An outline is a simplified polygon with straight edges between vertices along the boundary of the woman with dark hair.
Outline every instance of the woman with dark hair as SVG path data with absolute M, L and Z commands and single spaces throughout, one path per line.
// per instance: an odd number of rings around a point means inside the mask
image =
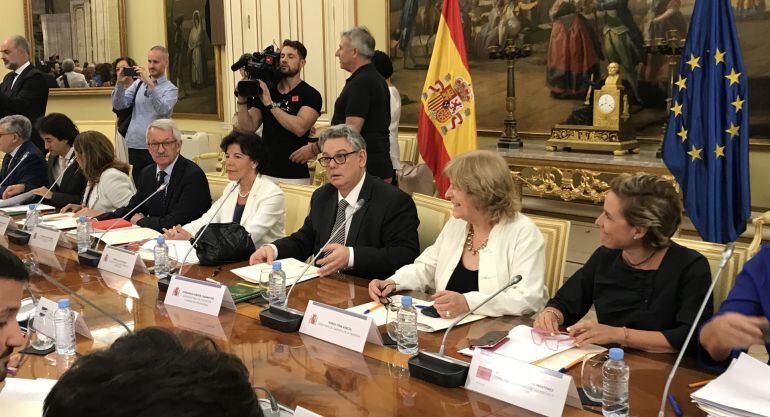
M 129 166 L 115 159 L 114 149 L 106 136 L 99 132 L 93 131 L 87 131 L 78 135 L 74 143 L 75 154 L 79 166 L 88 182 L 83 198 L 79 204 L 70 204 L 63 208 L 62 212 L 74 211 L 79 215 L 94 217 L 104 213 L 113 211 L 127 204 L 136 191 L 134 185 L 129 176 Z
M 128 164 L 128 149 L 124 137 L 116 130 L 115 134 L 114 149 L 115 159 Z M 117 84 L 117 74 L 119 70 L 129 67 L 134 68 L 137 64 L 131 57 L 125 56 L 116 59 L 112 64 L 112 74 L 111 85 L 114 86 Z M 133 84 L 134 79 L 130 77 L 126 77 L 122 82 L 124 89 L 128 89 Z M 124 117 L 130 118 L 131 116 L 130 112 L 119 117 L 116 126 L 120 126 Z M 113 112 L 117 113 L 119 112 L 113 109 Z
M 51 113 L 37 120 L 36 128 L 44 142 L 45 149 L 50 153 L 47 163 L 48 167 L 48 176 L 47 185 L 57 180 L 50 189 L 44 186 L 31 191 L 37 198 L 45 196 L 44 202 L 53 206 L 59 208 L 71 203 L 76 203 L 81 200 L 87 182 L 74 162 L 74 150 L 72 146 L 75 139 L 79 132 L 74 123 L 66 115 L 59 113 Z
M 92 80 L 93 87 L 108 87 L 112 86 L 111 79 L 111 65 L 107 63 L 100 63 L 95 66 L 95 74 Z
M 250 235 L 256 247 L 272 242 L 284 236 L 284 198 L 282 190 L 275 184 L 261 176 L 257 167 L 265 161 L 261 138 L 256 134 L 233 131 L 222 140 L 220 147 L 225 153 L 225 168 L 231 183 L 226 186 L 221 196 L 202 217 L 183 226 L 178 225 L 171 229 L 166 230 L 164 235 L 167 239 L 180 240 L 189 240 L 195 235 L 208 223 L 236 223 L 242 225 Z M 231 193 L 234 187 L 239 188 Z
M 126 56 L 122 56 L 113 61 L 111 67 L 112 67 L 110 83 L 114 86 L 117 82 L 117 74 L 119 69 L 129 67 L 135 67 L 138 63 L 130 57 Z M 124 85 L 127 89 L 133 82 L 132 78 L 126 80 L 127 85 Z
M 682 207 L 680 196 L 671 182 L 655 175 L 639 173 L 618 175 L 610 184 L 610 190 L 605 197 L 603 212 L 596 220 L 600 233 L 602 246 L 597 249 L 583 267 L 570 277 L 547 304 L 534 323 L 534 327 L 555 335 L 560 326 L 564 326 L 577 343 L 614 344 L 650 352 L 674 352 L 680 350 L 711 283 L 710 266 L 704 256 L 693 250 L 679 245 L 671 240 L 681 221 Z M 594 305 L 598 322 L 580 321 Z M 702 320 L 711 317 L 713 304 L 709 301 Z

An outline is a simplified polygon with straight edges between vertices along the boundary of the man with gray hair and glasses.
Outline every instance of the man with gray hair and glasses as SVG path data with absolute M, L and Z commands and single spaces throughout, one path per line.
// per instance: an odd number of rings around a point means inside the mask
M 132 224 L 156 230 L 162 234 L 165 229 L 170 229 L 179 224 L 186 224 L 201 217 L 211 207 L 210 189 L 205 175 L 200 167 L 180 154 L 182 144 L 181 132 L 171 119 L 159 119 L 151 122 L 146 131 L 146 145 L 154 163 L 145 167 L 139 175 L 139 181 L 135 184 L 137 191 L 127 205 L 112 212 L 103 214 L 97 217 L 98 220 L 120 218 L 131 212 L 128 219 Z M 146 202 L 137 208 L 137 205 L 154 193 L 163 183 L 167 187 L 156 194 Z
M 0 170 L 0 197 L 4 200 L 21 193 L 43 186 L 47 186 L 47 166 L 43 155 L 40 151 L 30 140 L 32 126 L 28 118 L 21 115 L 13 115 L 0 118 L 0 151 L 5 152 Z M 13 185 L 22 185 L 19 187 L 9 187 Z
M 405 193 L 396 187 L 387 184 L 366 170 L 368 154 L 366 142 L 354 127 L 347 125 L 335 125 L 323 131 L 319 140 L 322 155 L 317 162 L 325 167 L 328 183 L 316 190 L 311 197 L 310 211 L 302 227 L 291 235 L 259 248 L 251 257 L 250 263 L 254 264 L 287 258 L 306 259 L 320 250 L 331 236 L 331 242 L 323 248 L 324 252 L 316 262 L 321 276 L 328 276 L 344 269 L 353 275 L 369 279 L 389 276 L 402 266 L 412 263 L 419 253 L 419 244 L 417 230 L 419 222 L 414 201 Z M 334 230 L 340 230 L 332 236 Z
M 10 71 L 4 78 L 0 87 L 0 117 L 12 115 L 23 115 L 34 125 L 37 119 L 46 113 L 49 89 L 44 74 L 33 66 L 30 62 L 30 51 L 28 42 L 24 37 L 17 35 L 6 38 L 0 47 L 0 55 L 5 67 Z M 43 141 L 37 131 L 33 129 L 30 138 L 33 144 L 45 155 L 46 152 Z
M 342 69 L 351 73 L 335 103 L 331 124 L 348 124 L 361 133 L 366 142 L 368 154 L 367 172 L 390 183 L 393 176 L 393 168 L 390 158 L 389 126 L 390 122 L 390 94 L 386 81 L 378 72 L 372 63 L 375 50 L 375 41 L 370 32 L 364 27 L 356 27 L 342 33 L 338 49 L 335 54 L 338 58 Z

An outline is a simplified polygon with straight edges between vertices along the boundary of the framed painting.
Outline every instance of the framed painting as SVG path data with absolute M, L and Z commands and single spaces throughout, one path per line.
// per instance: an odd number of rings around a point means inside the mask
M 459 0 L 468 59 L 476 97 L 483 98 L 476 101 L 478 129 L 484 131 L 501 131 L 505 117 L 506 61 L 489 59 L 489 46 L 504 44 L 509 38 L 522 45 L 531 45 L 532 55 L 517 60 L 515 76 L 517 101 L 516 117 L 520 134 L 547 135 L 553 125 L 564 122 L 584 104 L 590 81 L 600 82 L 610 61 L 619 61 L 621 72 L 632 98 L 630 122 L 639 137 L 662 138 L 670 73 L 665 56 L 649 54 L 644 45 L 673 33 L 685 39 L 695 0 Z M 429 64 L 443 0 L 389 0 L 388 24 L 390 37 L 389 51 L 395 70 L 392 80 L 402 95 L 402 126 L 416 126 L 420 102 L 419 98 Z M 765 0 L 733 0 L 733 9 L 738 29 L 748 81 L 752 92 L 749 96 L 751 138 L 770 138 L 770 96 L 758 93 L 770 88 L 770 43 L 763 38 L 770 30 L 770 13 L 766 11 Z
M 164 0 L 166 23 L 166 42 L 169 52 L 168 79 L 178 87 L 179 98 L 174 110 L 173 117 L 219 120 L 223 120 L 223 108 L 221 98 L 222 84 L 220 66 L 221 57 L 219 48 L 212 45 L 210 41 L 210 27 L 206 0 Z

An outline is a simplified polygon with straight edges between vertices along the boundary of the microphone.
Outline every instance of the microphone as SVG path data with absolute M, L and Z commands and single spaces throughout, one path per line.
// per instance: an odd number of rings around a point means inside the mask
M 17 164 L 14 167 L 6 176 L 0 183 L 0 188 L 4 185 L 8 178 L 10 178 L 13 173 L 29 155 L 29 152 L 25 152 L 21 157 Z
M 32 275 L 39 275 L 65 293 L 83 303 L 88 305 L 106 316 L 124 328 L 125 328 L 128 334 L 133 334 L 133 331 L 122 321 L 115 316 L 106 311 L 90 301 L 86 298 L 78 294 L 59 282 L 49 275 L 41 270 L 37 264 L 26 259 L 23 263 L 28 271 Z
M 240 177 L 231 189 L 221 201 L 219 205 L 210 218 L 199 232 L 193 243 L 184 256 L 177 271 L 180 276 L 183 272 L 183 268 L 189 255 L 210 224 L 233 192 L 233 191 L 237 189 L 241 181 Z M 159 278 L 158 283 L 159 289 L 166 292 L 171 281 L 169 277 Z
M 286 333 L 290 333 L 298 331 L 305 313 L 288 307 L 288 301 L 292 291 L 311 266 L 336 234 L 344 227 L 345 227 L 353 216 L 366 202 L 364 199 L 359 199 L 354 210 L 345 217 L 345 221 L 332 231 L 328 240 L 324 243 L 316 254 L 311 259 L 296 280 L 290 287 L 288 292 L 282 305 L 270 305 L 268 309 L 264 309 L 259 315 L 261 324 L 266 327 Z
M 706 306 L 710 301 L 710 297 L 712 294 L 716 284 L 719 280 L 724 269 L 727 263 L 734 253 L 735 242 L 730 242 L 725 246 L 716 275 L 711 284 L 703 300 L 697 315 L 696 315 L 681 349 L 667 379 L 662 396 L 661 403 L 657 417 L 664 417 L 665 413 L 666 400 L 675 374 L 686 351 L 686 349 L 698 325 Z
M 74 161 L 74 159 L 69 159 L 64 168 L 51 185 L 46 188 L 49 192 L 53 187 L 56 184 L 63 178 L 65 172 L 67 171 Z M 47 192 L 35 203 L 34 203 L 36 207 L 41 204 L 45 198 Z M 25 222 L 23 230 L 30 230 L 26 222 Z
M 95 249 L 98 245 L 98 240 L 103 240 L 107 233 L 111 230 L 122 220 L 124 220 L 136 210 L 143 205 L 150 199 L 158 193 L 166 189 L 167 187 L 165 183 L 160 185 L 157 189 L 146 198 L 130 210 L 117 221 L 116 221 L 105 230 L 98 239 L 96 239 L 92 248 L 90 248 L 85 252 L 78 254 L 78 260 L 81 265 L 85 265 L 97 267 L 103 253 Z
M 265 399 L 258 399 L 258 403 L 262 411 L 264 417 L 279 417 L 282 411 L 280 406 L 271 392 L 265 388 L 260 386 L 252 386 L 252 388 L 257 394 L 257 391 L 261 391 L 265 393 L 266 397 Z
M 449 388 L 462 386 L 465 383 L 470 366 L 469 363 L 449 357 L 444 355 L 447 338 L 450 331 L 459 323 L 468 316 L 502 292 L 515 285 L 521 281 L 522 275 L 516 275 L 504 286 L 481 302 L 475 307 L 463 315 L 457 318 L 446 330 L 441 343 L 439 351 L 435 353 L 420 350 L 417 355 L 411 357 L 408 361 L 408 366 L 410 375 L 434 384 Z

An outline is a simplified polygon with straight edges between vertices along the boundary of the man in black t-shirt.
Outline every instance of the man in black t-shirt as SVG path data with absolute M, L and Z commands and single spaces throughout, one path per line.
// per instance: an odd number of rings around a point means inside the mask
M 307 51 L 303 44 L 298 41 L 285 40 L 281 49 L 280 60 L 280 71 L 283 77 L 275 86 L 267 86 L 261 79 L 262 94 L 258 97 L 248 97 L 238 96 L 238 109 L 235 130 L 254 133 L 261 124 L 263 128 L 262 134 L 268 158 L 258 169 L 264 176 L 274 181 L 310 184 L 310 179 L 307 161 L 316 157 L 319 152 L 316 142 L 309 142 L 309 131 L 320 115 L 322 100 L 320 93 L 300 78 L 300 73 L 305 64 Z
M 364 27 L 356 27 L 342 34 L 338 49 L 335 54 L 339 58 L 341 68 L 351 73 L 335 103 L 331 125 L 346 124 L 358 130 L 366 141 L 368 157 L 367 172 L 390 183 L 393 175 L 393 168 L 390 158 L 389 126 L 390 122 L 390 94 L 386 81 L 377 71 L 371 61 L 375 50 L 375 42 L 370 32 Z

